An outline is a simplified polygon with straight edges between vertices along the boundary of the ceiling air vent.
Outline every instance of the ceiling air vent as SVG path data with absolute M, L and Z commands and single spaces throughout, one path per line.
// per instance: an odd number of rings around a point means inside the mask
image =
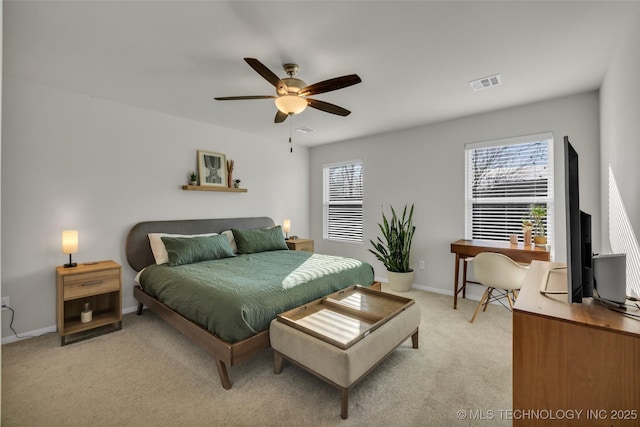
M 500 74 L 494 75 L 475 80 L 468 82 L 474 91 L 476 91 L 495 86 L 502 84 L 502 79 Z
M 294 130 L 306 134 L 313 132 L 314 132 L 314 129 L 307 127 L 301 127 Z

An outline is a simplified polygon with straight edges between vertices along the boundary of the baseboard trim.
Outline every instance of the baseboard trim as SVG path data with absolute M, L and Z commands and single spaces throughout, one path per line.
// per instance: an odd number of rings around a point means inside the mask
M 54 325 L 43 328 L 27 332 L 19 333 L 20 337 L 14 335 L 3 337 L 1 343 L 2 345 L 11 343 L 57 331 L 57 327 Z M 412 289 L 424 291 L 451 296 L 453 296 L 453 290 L 447 290 L 440 288 L 416 284 L 412 284 Z M 482 290 L 478 294 L 471 286 L 468 290 L 466 298 L 472 300 L 479 301 L 482 295 Z M 128 307 L 123 309 L 123 315 L 137 311 L 137 304 L 136 306 Z M 375 278 L 375 280 L 388 285 L 388 281 L 382 278 Z M 495 301 L 491 304 L 497 304 Z
M 418 285 L 414 284 L 411 288 L 426 291 L 436 293 L 444 295 L 453 296 L 453 290 L 445 290 L 441 288 L 432 287 L 423 285 Z M 477 301 L 479 301 L 484 291 L 484 287 L 478 287 L 477 290 L 471 287 L 468 287 L 465 300 L 466 299 Z M 458 296 L 461 298 L 461 295 Z
M 2 337 L 2 345 L 23 340 L 25 339 L 32 338 L 49 333 L 58 331 L 56 325 L 52 326 L 27 332 L 20 333 L 19 336 L 13 335 L 6 337 Z
M 1 343 L 3 345 L 8 344 L 26 339 L 33 338 L 43 335 L 48 333 L 57 332 L 57 327 L 58 326 L 55 325 L 31 331 L 18 333 L 19 337 L 15 335 L 8 336 L 2 338 Z M 126 314 L 134 312 L 137 310 L 137 304 L 136 306 L 130 307 L 123 309 L 123 314 Z
M 424 285 L 416 284 L 412 284 L 412 289 L 430 292 L 444 295 L 453 296 L 453 289 L 446 289 Z M 484 291 L 484 287 L 479 285 L 468 284 L 467 291 L 465 299 L 479 301 Z M 389 281 L 384 278 L 379 278 L 377 277 L 373 280 L 379 281 L 387 285 Z M 493 304 L 500 304 L 495 302 L 490 303 Z M 461 298 L 460 294 L 458 298 Z

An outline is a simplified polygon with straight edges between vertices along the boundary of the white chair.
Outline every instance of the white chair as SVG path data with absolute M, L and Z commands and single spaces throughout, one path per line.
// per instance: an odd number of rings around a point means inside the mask
M 513 303 L 517 297 L 517 292 L 520 288 L 527 272 L 528 268 L 517 263 L 507 256 L 502 254 L 489 252 L 483 252 L 468 260 L 473 263 L 474 274 L 476 281 L 487 287 L 470 321 L 473 323 L 482 305 L 485 312 L 490 301 L 498 301 L 506 308 L 513 310 Z M 510 306 L 508 308 L 501 300 L 506 297 Z M 494 296 L 494 292 L 498 294 Z

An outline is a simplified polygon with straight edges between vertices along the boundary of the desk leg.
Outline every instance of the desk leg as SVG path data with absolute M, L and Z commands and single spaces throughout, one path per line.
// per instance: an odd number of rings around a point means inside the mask
M 457 309 L 458 284 L 459 274 L 459 269 L 460 255 L 456 253 L 455 257 L 454 278 L 454 294 L 453 299 L 454 297 L 453 308 Z
M 468 263 L 463 257 L 463 264 L 462 291 L 462 297 L 465 298 L 466 298 L 466 294 L 467 274 L 467 269 Z

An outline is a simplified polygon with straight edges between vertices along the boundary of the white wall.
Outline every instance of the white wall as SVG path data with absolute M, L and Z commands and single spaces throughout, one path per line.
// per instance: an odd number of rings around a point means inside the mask
M 3 13 L 4 5 L 4 1 L 0 1 L 0 118 L 2 111 L 2 84 L 3 66 L 2 68 L 3 60 L 3 27 L 4 17 Z M 2 129 L 2 125 L 0 121 L 0 160 L 1 160 L 2 136 L 1 137 Z M 0 222 L 1 224 L 1 188 L 0 190 Z M 0 375 L 1 373 L 1 367 L 2 363 L 1 356 L 1 351 L 0 354 Z M 0 162 L 0 185 L 1 183 L 1 161 Z M 2 229 L 0 224 L 0 240 L 2 235 Z M 1 389 L 0 391 L 0 413 L 1 411 Z M 0 264 L 0 278 L 1 276 L 2 269 Z M 0 316 L 0 325 L 2 325 L 2 320 Z M 0 282 L 0 290 L 1 292 L 2 286 Z M 0 260 L 1 258 L 1 247 L 0 249 Z
M 623 248 L 627 255 L 627 265 L 635 274 L 635 293 L 640 292 L 640 285 L 637 280 L 640 269 L 640 263 L 638 259 L 638 234 L 640 230 L 640 61 L 640 24 L 636 26 L 626 37 L 612 57 L 607 73 L 601 88 L 601 132 L 602 216 L 602 235 L 608 237 L 612 231 L 609 226 L 608 179 L 608 171 L 611 166 L 626 214 L 630 233 L 626 245 L 617 245 L 616 252 Z M 605 253 L 611 250 L 609 238 L 605 238 Z M 613 224 L 613 228 L 626 228 L 624 224 Z M 627 274 L 628 288 L 632 278 Z M 640 12 L 638 12 L 636 22 L 640 22 Z
M 61 252 L 61 230 L 71 228 L 79 230 L 80 248 L 73 261 L 84 262 L 111 258 L 123 265 L 123 308 L 132 308 L 136 303 L 132 295 L 134 271 L 126 263 L 124 245 L 127 232 L 135 223 L 146 220 L 248 216 L 269 216 L 281 225 L 283 218 L 291 218 L 296 235 L 308 235 L 308 149 L 298 146 L 291 155 L 287 142 L 262 139 L 230 130 L 5 77 L 3 97 L 2 194 L 2 296 L 9 296 L 16 315 L 14 326 L 18 332 L 46 330 L 55 324 L 55 267 L 69 261 Z M 180 186 L 187 183 L 188 173 L 196 168 L 197 149 L 222 152 L 235 161 L 234 177 L 241 178 L 247 193 L 226 193 L 183 191 Z M 10 336 L 8 312 L 3 312 L 2 337 Z
M 556 200 L 555 221 L 556 241 L 552 242 L 556 260 L 565 260 L 564 182 L 562 137 L 569 135 L 573 144 L 580 153 L 582 200 L 583 209 L 593 214 L 594 224 L 600 224 L 599 133 L 599 99 L 596 91 L 411 129 L 312 148 L 310 153 L 311 195 L 311 235 L 316 241 L 316 251 L 355 257 L 371 262 L 376 270 L 376 277 L 386 280 L 385 268 L 368 252 L 370 240 L 377 236 L 382 206 L 388 213 L 389 205 L 400 208 L 406 203 L 415 203 L 414 220 L 416 227 L 412 257 L 412 264 L 416 269 L 418 260 L 425 260 L 425 270 L 416 270 L 415 284 L 452 294 L 454 257 L 450 252 L 450 243 L 465 236 L 465 175 L 464 144 L 468 143 L 551 131 L 554 136 L 555 188 Z M 364 245 L 359 245 L 324 242 L 322 238 L 322 168 L 323 164 L 359 158 L 363 160 L 364 176 Z M 600 234 L 595 226 L 594 245 L 599 248 Z
M 633 226 L 636 231 L 640 230 L 640 74 L 640 24 L 614 55 L 601 89 L 602 131 L 602 173 L 606 173 L 610 164 L 616 176 L 617 182 Z M 603 190 L 603 215 L 607 219 L 607 193 Z M 603 180 L 603 188 L 606 189 L 606 180 Z M 602 225 L 608 229 L 606 222 Z

